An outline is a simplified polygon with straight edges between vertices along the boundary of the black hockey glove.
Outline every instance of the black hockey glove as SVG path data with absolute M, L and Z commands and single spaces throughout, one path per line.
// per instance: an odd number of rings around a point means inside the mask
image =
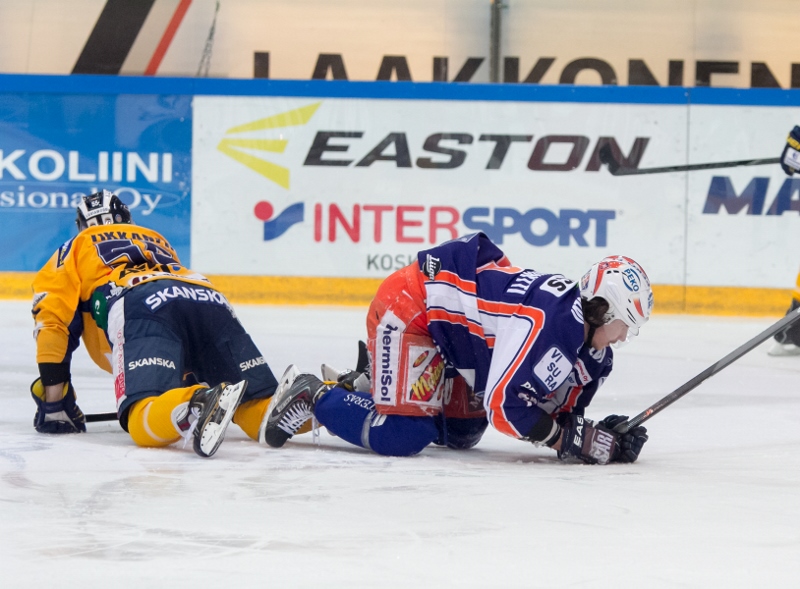
M 787 137 L 787 141 L 780 158 L 780 164 L 783 170 L 788 176 L 792 176 L 796 172 L 800 171 L 800 126 L 795 126 Z
M 561 446 L 557 456 L 563 461 L 572 461 L 576 459 L 589 464 L 606 464 L 612 461 L 615 457 L 618 435 L 603 425 L 597 424 L 581 415 L 563 414 L 558 418 L 562 429 Z
M 60 401 L 49 403 L 45 401 L 45 388 L 40 377 L 31 384 L 31 394 L 38 407 L 34 417 L 33 424 L 36 430 L 41 433 L 60 434 L 86 432 L 84 415 L 76 402 L 75 391 L 69 381 L 64 386 L 63 395 Z
M 617 437 L 616 444 L 616 450 L 612 459 L 613 462 L 631 463 L 637 460 L 644 444 L 648 440 L 647 429 L 643 426 L 638 426 L 633 428 L 624 434 L 614 432 Z M 609 415 L 597 424 L 605 427 L 610 430 L 614 430 L 619 425 L 627 421 L 629 416 L 619 415 Z

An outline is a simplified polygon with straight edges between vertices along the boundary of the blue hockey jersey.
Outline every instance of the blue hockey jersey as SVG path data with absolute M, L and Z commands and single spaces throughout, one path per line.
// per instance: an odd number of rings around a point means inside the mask
M 498 431 L 515 438 L 525 437 L 544 413 L 554 417 L 561 412 L 582 413 L 612 368 L 613 356 L 611 349 L 596 350 L 584 345 L 584 324 L 578 284 L 560 274 L 544 274 L 512 266 L 501 250 L 482 233 L 475 233 L 418 253 L 418 264 L 425 277 L 427 318 L 430 334 L 446 361 L 462 375 L 478 395 L 483 395 L 489 421 Z

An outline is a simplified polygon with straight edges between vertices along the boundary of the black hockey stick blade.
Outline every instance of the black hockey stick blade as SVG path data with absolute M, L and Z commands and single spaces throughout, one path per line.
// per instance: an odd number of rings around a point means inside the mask
M 666 396 L 661 399 L 633 418 L 617 426 L 614 430 L 620 433 L 624 433 L 646 421 L 688 393 L 710 377 L 719 372 L 732 363 L 800 318 L 800 307 L 785 316 L 780 320 L 751 339 Z
M 610 147 L 607 143 L 600 150 L 598 154 L 601 162 L 606 164 L 611 174 L 615 176 L 622 176 L 677 172 L 684 172 L 711 169 L 746 166 L 772 164 L 780 163 L 780 158 L 767 158 L 696 164 L 670 166 L 638 169 L 640 168 L 629 168 L 621 167 L 620 163 L 615 159 Z
M 101 413 L 85 414 L 85 421 L 88 422 L 115 421 L 118 420 L 118 416 L 116 412 L 111 412 L 109 413 Z

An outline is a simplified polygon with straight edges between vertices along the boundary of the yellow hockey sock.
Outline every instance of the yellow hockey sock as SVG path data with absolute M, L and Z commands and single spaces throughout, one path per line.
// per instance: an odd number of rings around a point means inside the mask
M 234 414 L 233 421 L 252 439 L 257 441 L 260 427 L 270 403 L 271 398 L 261 398 L 248 401 L 239 405 Z
M 165 447 L 181 439 L 181 435 L 173 420 L 173 413 L 178 406 L 189 402 L 193 394 L 197 389 L 204 388 L 203 384 L 194 386 L 171 389 L 156 397 L 148 397 L 133 404 L 129 412 L 128 426 L 129 434 L 137 445 L 147 447 Z

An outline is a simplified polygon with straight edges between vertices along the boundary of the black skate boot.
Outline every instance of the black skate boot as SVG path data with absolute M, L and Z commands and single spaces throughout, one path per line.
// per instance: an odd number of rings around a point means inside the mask
M 327 364 L 321 364 L 321 374 L 325 383 L 343 388 L 351 392 L 370 392 L 371 383 L 367 375 L 357 371 L 348 369 L 343 370 L 339 370 Z
M 313 409 L 319 399 L 329 388 L 322 381 L 312 374 L 300 373 L 293 364 L 287 369 L 271 402 L 264 420 L 260 438 L 272 447 L 278 448 L 283 446 L 313 415 Z
M 321 373 L 323 381 L 327 384 L 338 386 L 352 392 L 356 391 L 361 392 L 369 393 L 371 389 L 370 374 L 370 362 L 366 343 L 362 341 L 358 341 L 358 358 L 355 370 L 339 370 L 329 365 L 325 364 L 321 364 Z
M 223 383 L 211 388 L 202 388 L 195 391 L 189 403 L 186 415 L 181 419 L 177 421 L 177 426 L 187 436 L 191 435 L 193 439 L 193 449 L 199 456 L 210 457 L 215 453 L 222 442 L 226 431 L 241 400 L 247 385 L 246 380 L 235 384 Z

